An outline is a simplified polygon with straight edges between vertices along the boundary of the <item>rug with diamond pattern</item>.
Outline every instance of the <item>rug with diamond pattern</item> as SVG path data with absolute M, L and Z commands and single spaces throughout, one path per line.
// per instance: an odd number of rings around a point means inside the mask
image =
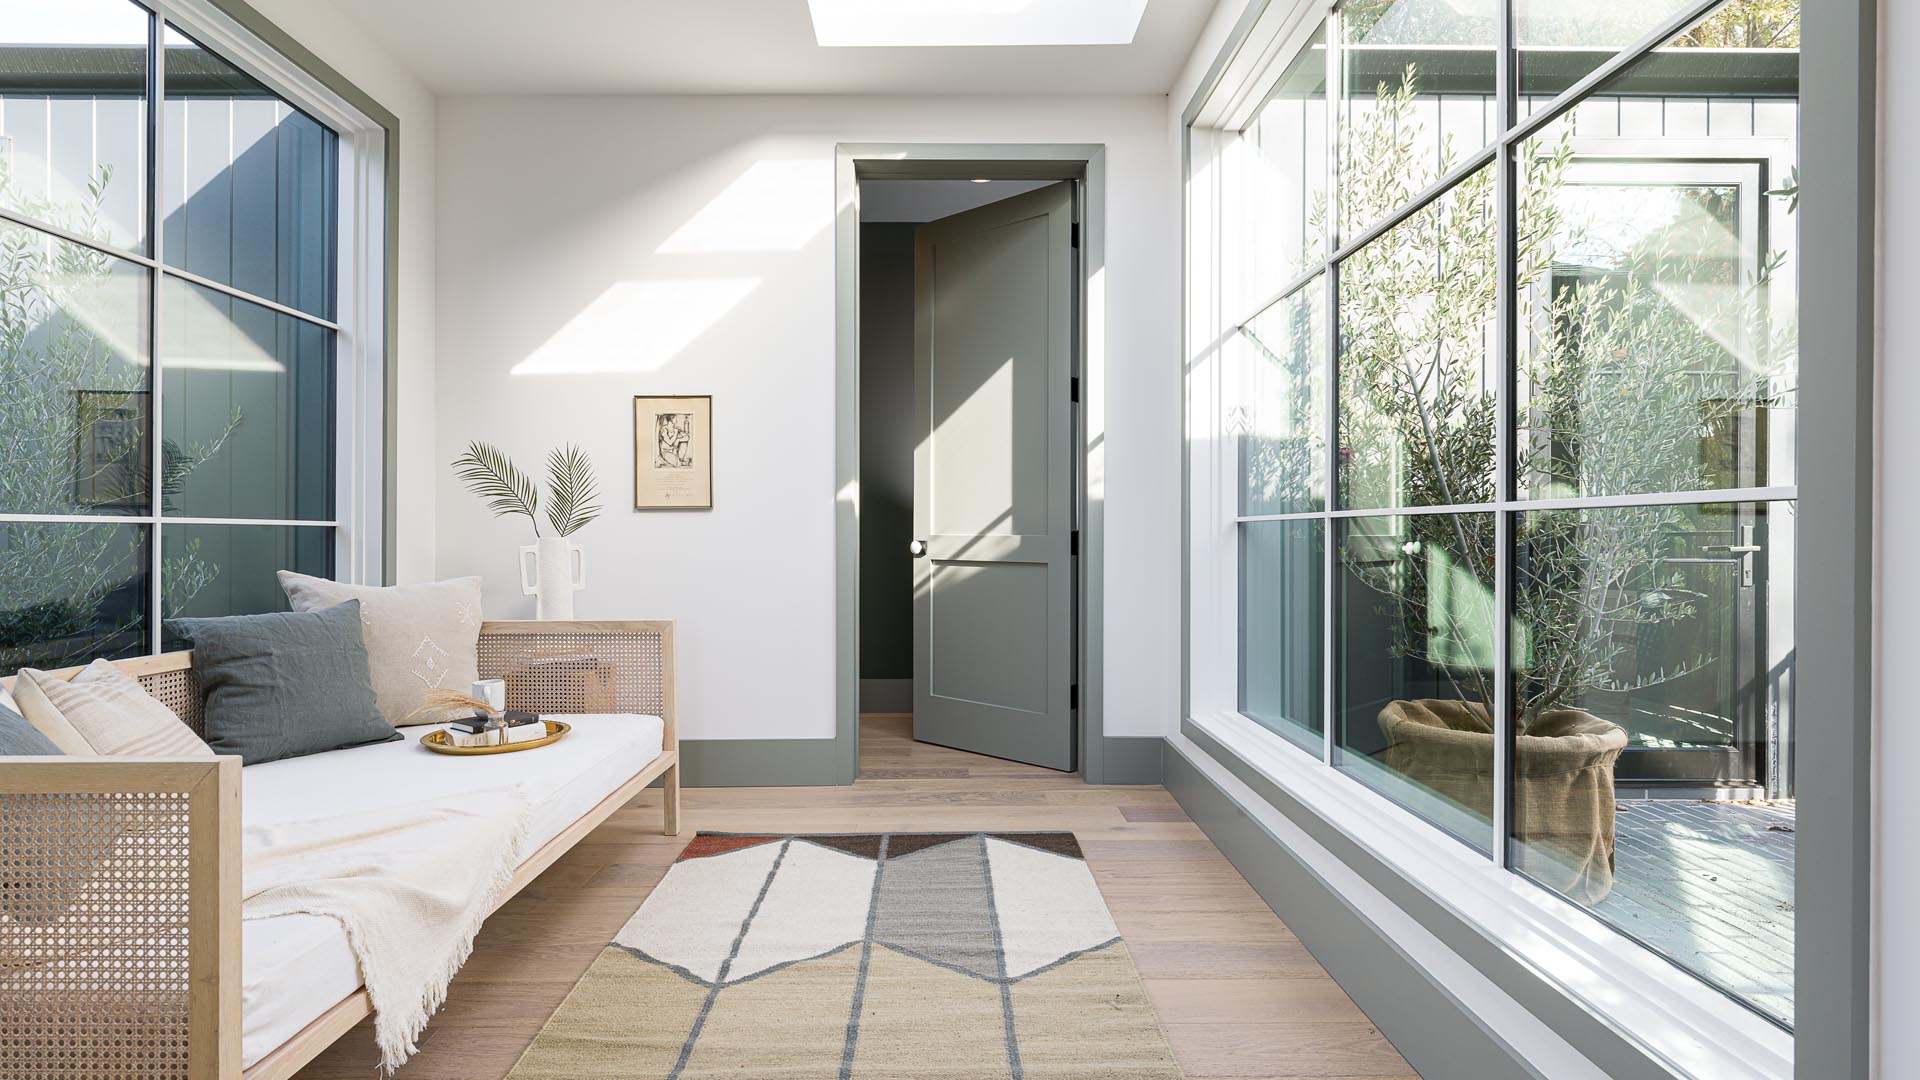
M 512 1072 L 510 1080 L 743 1077 L 902 1080 L 1178 1080 L 1180 1075 L 1129 956 L 1071 832 L 816 835 L 699 834 L 550 1019 Z

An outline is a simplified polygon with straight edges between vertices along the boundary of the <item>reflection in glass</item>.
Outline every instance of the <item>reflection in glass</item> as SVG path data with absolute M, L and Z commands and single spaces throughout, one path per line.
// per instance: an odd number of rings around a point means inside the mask
M 1684 117 L 1684 104 L 1633 94 L 1599 100 L 1619 106 L 1575 122 L 1557 121 L 1522 148 L 1526 169 L 1518 218 L 1528 259 L 1522 260 L 1516 475 L 1523 497 L 1602 496 L 1793 484 L 1794 391 L 1797 378 L 1797 182 L 1793 100 L 1759 99 L 1737 89 L 1705 102 L 1698 130 L 1667 121 L 1664 135 L 1632 135 L 1633 157 L 1611 147 L 1629 138 L 1620 128 L 1628 105 L 1650 105 Z M 1676 52 L 1630 68 L 1602 92 L 1647 86 L 1649 69 L 1673 64 Z M 1708 113 L 1722 116 L 1709 132 Z M 1756 138 L 1770 124 L 1776 134 Z
M 167 63 L 162 194 L 166 263 L 326 319 L 334 316 L 338 154 L 336 135 L 170 25 L 167 29 Z
M 128 0 L 0 0 L 0 207 L 122 250 L 144 251 L 146 239 L 146 192 L 145 167 L 148 13 Z
M 168 277 L 162 291 L 163 434 L 167 465 L 162 510 L 179 516 L 325 520 L 332 518 L 334 448 L 332 334 L 326 329 L 204 287 Z
M 1324 25 L 1303 46 L 1242 135 L 1241 202 L 1232 213 L 1243 224 L 1234 237 L 1243 252 L 1240 286 L 1246 304 L 1264 302 L 1324 255 L 1328 136 Z
M 1338 697 L 1337 765 L 1481 851 L 1490 850 L 1493 790 L 1491 710 L 1495 686 L 1494 517 L 1490 512 L 1339 519 L 1337 526 L 1338 591 L 1336 595 Z
M 1339 283 L 1340 323 L 1339 414 L 1341 507 L 1352 508 L 1456 505 L 1488 501 L 1493 494 L 1498 365 L 1495 343 L 1495 287 L 1499 269 L 1492 201 L 1494 173 L 1491 167 L 1477 171 L 1343 262 Z
M 1326 500 L 1325 386 L 1327 353 L 1326 346 L 1324 279 L 1319 277 L 1249 321 L 1229 343 L 1236 401 L 1229 414 L 1227 428 L 1237 442 L 1240 484 L 1240 514 L 1248 516 L 1289 513 L 1322 509 Z
M 334 535 L 332 528 L 247 525 L 171 525 L 162 529 L 167 618 L 252 614 L 289 610 L 276 574 L 283 569 L 320 577 L 332 577 Z M 169 633 L 169 648 L 179 647 Z
M 1497 39 L 1496 3 L 1461 3 L 1456 0 L 1356 0 L 1342 5 L 1341 184 L 1339 199 L 1342 235 L 1350 236 L 1406 202 L 1497 135 L 1494 52 Z
M 144 514 L 149 508 L 149 477 L 146 295 L 148 272 L 136 264 L 0 220 L 0 514 Z
M 1324 521 L 1309 519 L 1241 523 L 1240 528 L 1239 585 L 1239 711 L 1319 756 L 1323 742 L 1323 645 Z
M 1774 1018 L 1792 1023 L 1793 898 L 1792 785 L 1794 504 L 1787 502 L 1532 511 L 1516 517 L 1515 608 L 1516 727 L 1513 852 L 1516 868 Z M 1646 797 L 1688 794 L 1763 795 L 1757 802 Z
M 1522 115 L 1530 114 L 1612 58 L 1618 51 L 1637 42 L 1695 4 L 1686 0 L 1514 0 L 1514 38 L 1517 48 Z
M 84 664 L 97 657 L 118 658 L 146 654 L 149 595 L 147 527 L 62 521 L 58 522 L 0 522 L 0 671 L 11 673 L 24 666 L 53 669 Z

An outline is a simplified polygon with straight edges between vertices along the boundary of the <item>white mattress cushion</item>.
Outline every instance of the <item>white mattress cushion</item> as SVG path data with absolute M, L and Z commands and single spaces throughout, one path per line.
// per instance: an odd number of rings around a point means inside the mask
M 250 825 L 295 821 L 363 810 L 386 801 L 395 805 L 518 784 L 533 804 L 522 861 L 595 806 L 661 753 L 664 727 L 658 718 L 627 715 L 572 715 L 562 718 L 574 728 L 566 740 L 527 752 L 460 757 L 430 753 L 416 744 L 432 727 L 403 728 L 403 740 L 265 763 L 242 769 L 243 823 Z M 357 963 L 341 925 L 328 917 L 299 915 L 244 921 L 242 929 L 242 1062 L 248 1068 L 362 985 Z

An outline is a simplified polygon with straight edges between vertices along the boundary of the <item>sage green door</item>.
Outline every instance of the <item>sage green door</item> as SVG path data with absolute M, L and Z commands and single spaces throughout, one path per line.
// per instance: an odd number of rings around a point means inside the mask
M 1072 185 L 1061 183 L 926 224 L 916 231 L 915 394 L 917 417 L 914 512 L 914 733 L 915 739 L 1063 770 L 1075 768 L 1074 651 L 1074 542 L 1071 393 L 1075 272 Z

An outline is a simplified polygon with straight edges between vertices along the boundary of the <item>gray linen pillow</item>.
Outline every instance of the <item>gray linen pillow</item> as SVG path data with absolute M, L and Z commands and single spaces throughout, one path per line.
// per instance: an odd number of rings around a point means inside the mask
M 246 765 L 400 739 L 402 735 L 380 717 L 372 689 L 357 600 L 323 610 L 212 618 L 167 620 L 167 629 L 191 642 L 194 667 L 206 698 L 204 720 L 205 740 L 218 754 L 239 754 Z
M 0 703 L 0 756 L 60 755 L 62 750 L 17 712 Z

